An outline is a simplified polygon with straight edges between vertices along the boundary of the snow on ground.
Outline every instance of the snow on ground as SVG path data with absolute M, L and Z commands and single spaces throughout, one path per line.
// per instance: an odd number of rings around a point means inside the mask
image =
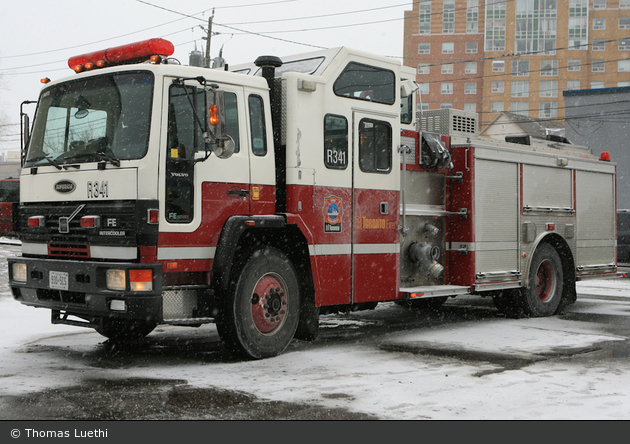
M 337 341 L 292 344 L 285 353 L 275 358 L 257 361 L 232 361 L 200 358 L 201 354 L 185 357 L 167 355 L 161 360 L 134 361 L 129 365 L 93 365 L 94 350 L 102 346 L 104 338 L 92 331 L 76 327 L 50 324 L 50 311 L 23 306 L 12 300 L 5 284 L 0 285 L 0 396 L 18 395 L 50 388 L 77 385 L 87 378 L 157 378 L 186 380 L 193 387 L 214 387 L 250 393 L 262 399 L 299 402 L 372 414 L 385 420 L 402 419 L 524 419 L 607 419 L 628 420 L 630 416 L 630 362 L 625 359 L 580 354 L 546 360 L 549 351 L 584 350 L 604 342 L 621 341 L 626 338 L 603 332 L 597 325 L 556 318 L 512 320 L 497 318 L 443 324 L 432 328 L 412 327 L 404 332 L 384 333 L 375 340 Z M 195 329 L 160 327 L 150 336 L 172 341 L 181 336 L 184 343 L 217 342 L 216 328 L 211 325 Z M 580 292 L 591 291 L 601 296 L 630 297 L 630 278 L 611 281 L 589 281 L 578 284 Z M 505 369 L 499 361 L 420 353 L 419 349 L 433 347 L 443 350 L 465 351 L 492 356 L 501 355 L 521 359 L 525 365 Z M 359 312 L 345 318 L 329 315 L 321 318 L 326 329 L 347 329 L 370 320 Z M 610 310 L 629 310 L 619 302 L 610 301 Z M 0 282 L 6 282 L 6 270 L 0 269 Z

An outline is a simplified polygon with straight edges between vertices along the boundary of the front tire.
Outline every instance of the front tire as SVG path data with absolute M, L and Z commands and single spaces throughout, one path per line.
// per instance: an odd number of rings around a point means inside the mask
M 233 268 L 238 275 L 234 277 L 220 314 L 217 319 L 217 328 L 224 345 L 232 352 L 256 359 L 271 357 L 280 354 L 287 348 L 294 336 L 298 325 L 300 310 L 300 297 L 297 275 L 287 256 L 273 247 L 257 251 L 248 258 L 242 267 L 238 266 Z
M 530 267 L 528 285 L 524 292 L 524 307 L 526 314 L 532 317 L 542 317 L 554 315 L 557 311 L 561 302 L 563 290 L 563 269 L 561 260 L 555 248 L 548 244 L 543 244 L 538 247 L 533 256 Z

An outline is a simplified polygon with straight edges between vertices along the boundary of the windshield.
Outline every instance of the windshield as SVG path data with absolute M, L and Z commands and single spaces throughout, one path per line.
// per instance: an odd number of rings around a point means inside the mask
M 147 150 L 154 78 L 152 73 L 143 71 L 122 73 L 85 78 L 57 85 L 42 92 L 25 162 L 27 166 L 89 162 L 108 160 L 117 165 L 120 160 L 143 158 Z

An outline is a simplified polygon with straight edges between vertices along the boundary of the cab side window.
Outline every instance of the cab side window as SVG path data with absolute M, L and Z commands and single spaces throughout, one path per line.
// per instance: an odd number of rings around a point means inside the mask
M 258 95 L 250 95 L 248 100 L 251 131 L 251 137 L 252 151 L 255 156 L 265 156 L 267 153 L 267 147 L 264 110 L 264 103 L 262 97 Z
M 348 122 L 346 118 L 342 116 L 332 115 L 326 115 L 324 119 L 324 163 L 327 168 L 332 169 L 346 169 L 348 164 Z
M 363 172 L 372 173 L 389 173 L 392 168 L 392 130 L 391 126 L 388 122 L 371 119 L 362 119 L 359 124 L 359 167 Z

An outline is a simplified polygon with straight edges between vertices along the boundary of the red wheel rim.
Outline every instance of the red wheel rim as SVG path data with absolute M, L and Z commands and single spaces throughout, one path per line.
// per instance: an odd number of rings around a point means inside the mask
M 258 331 L 264 334 L 270 334 L 279 329 L 284 322 L 287 308 L 287 300 L 284 281 L 278 276 L 273 274 L 269 274 L 262 277 L 257 283 L 253 291 L 251 302 L 252 317 L 254 324 Z
M 544 261 L 539 265 L 536 275 L 536 288 L 538 296 L 542 302 L 549 300 L 548 299 L 552 296 L 552 292 L 554 287 L 554 276 L 552 267 L 548 261 Z

